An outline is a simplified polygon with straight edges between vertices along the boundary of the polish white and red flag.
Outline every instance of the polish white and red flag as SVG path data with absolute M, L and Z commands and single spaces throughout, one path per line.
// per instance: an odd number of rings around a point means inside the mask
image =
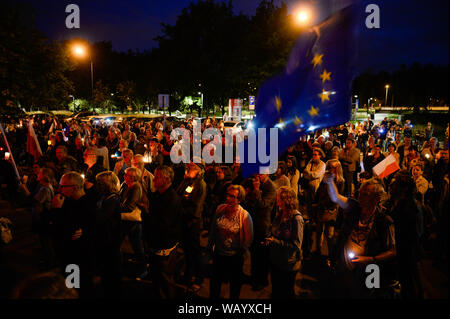
M 28 126 L 27 145 L 27 152 L 31 154 L 34 158 L 35 162 L 36 161 L 42 156 L 42 152 L 37 138 L 33 127 L 33 120 L 28 121 Z
M 373 172 L 378 176 L 378 178 L 382 179 L 395 172 L 400 169 L 400 168 L 394 156 L 391 154 L 373 168 Z

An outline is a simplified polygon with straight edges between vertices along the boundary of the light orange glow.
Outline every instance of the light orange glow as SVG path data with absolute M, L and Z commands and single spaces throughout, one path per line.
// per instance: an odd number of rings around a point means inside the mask
M 79 57 L 83 57 L 87 55 L 87 51 L 85 47 L 81 45 L 74 45 L 73 50 L 74 55 L 78 56 Z
M 300 26 L 307 26 L 311 24 L 312 18 L 312 13 L 310 9 L 308 8 L 299 8 L 294 15 L 295 19 L 295 23 Z

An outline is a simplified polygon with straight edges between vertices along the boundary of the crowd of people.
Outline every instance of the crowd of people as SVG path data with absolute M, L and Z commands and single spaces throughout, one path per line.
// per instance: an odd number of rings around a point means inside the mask
M 79 293 L 81 298 L 90 298 L 95 285 L 101 285 L 105 297 L 121 297 L 124 260 L 123 243 L 127 237 L 132 248 L 136 279 L 150 278 L 156 298 L 175 298 L 178 283 L 196 292 L 205 279 L 205 253 L 212 261 L 209 292 L 212 299 L 220 298 L 222 282 L 230 282 L 230 298 L 239 298 L 243 279 L 243 264 L 246 258 L 251 258 L 250 284 L 255 291 L 272 284 L 272 298 L 295 298 L 295 279 L 303 262 L 316 258 L 324 260 L 334 279 L 331 287 L 336 297 L 382 297 L 399 287 L 402 298 L 423 298 L 420 261 L 429 251 L 435 259 L 447 259 L 448 191 L 448 125 L 445 141 L 438 142 L 430 122 L 420 140 L 413 134 L 411 123 L 385 119 L 376 125 L 370 118 L 357 124 L 348 124 L 304 136 L 280 155 L 277 172 L 272 175 L 258 174 L 244 179 L 238 159 L 232 164 L 207 163 L 193 158 L 190 163 L 171 163 L 170 150 L 174 144 L 169 135 L 177 125 L 193 131 L 193 118 L 176 125 L 167 122 L 137 120 L 108 123 L 96 123 L 42 119 L 32 124 L 42 151 L 42 156 L 34 156 L 26 152 L 28 130 L 26 120 L 7 125 L 5 133 L 21 175 L 17 182 L 10 160 L 1 160 L 3 178 L 9 187 L 3 191 L 10 200 L 26 198 L 30 206 L 32 223 L 41 247 L 42 271 L 76 263 L 82 271 Z M 365 267 L 369 264 L 379 265 L 382 275 L 381 289 L 368 289 L 365 285 Z M 401 169 L 380 180 L 372 169 L 391 154 Z M 202 124 L 202 130 L 213 127 L 223 131 L 223 121 L 208 117 Z M 208 235 L 206 249 L 201 244 L 202 235 Z M 6 157 L 4 147 L 0 159 Z

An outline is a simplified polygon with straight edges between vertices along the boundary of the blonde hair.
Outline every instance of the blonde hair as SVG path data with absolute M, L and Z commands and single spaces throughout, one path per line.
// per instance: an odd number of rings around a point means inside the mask
M 329 166 L 333 164 L 335 164 L 337 165 L 336 170 L 336 174 L 335 179 L 336 177 L 336 182 L 341 183 L 343 183 L 345 180 L 343 175 L 343 171 L 342 166 L 339 160 L 335 159 L 331 159 L 326 162 L 326 169 L 329 170 Z
M 138 182 L 141 178 L 141 171 L 137 168 L 133 167 L 129 167 L 125 169 L 125 173 L 132 172 L 133 172 L 133 178 L 134 182 Z
M 114 172 L 110 171 L 105 171 L 96 175 L 96 186 L 99 192 L 103 194 L 114 193 L 115 193 L 119 192 L 120 188 L 120 182 L 118 178 Z
M 375 178 L 371 178 L 371 179 L 365 181 L 360 187 L 359 193 L 360 192 L 361 193 L 365 192 L 370 193 L 370 195 L 374 197 L 373 198 L 377 200 L 381 200 L 386 194 L 386 193 L 383 186 L 379 180 Z
M 297 196 L 292 188 L 285 186 L 283 186 L 278 189 L 277 194 L 277 200 L 279 199 L 281 202 L 279 206 L 283 207 L 286 211 L 293 212 L 293 211 L 298 209 L 298 201 Z

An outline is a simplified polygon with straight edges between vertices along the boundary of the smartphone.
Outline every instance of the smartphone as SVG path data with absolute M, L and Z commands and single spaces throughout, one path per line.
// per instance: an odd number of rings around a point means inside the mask
M 349 252 L 348 255 L 349 259 L 352 260 L 356 259 L 357 258 L 353 252 Z

